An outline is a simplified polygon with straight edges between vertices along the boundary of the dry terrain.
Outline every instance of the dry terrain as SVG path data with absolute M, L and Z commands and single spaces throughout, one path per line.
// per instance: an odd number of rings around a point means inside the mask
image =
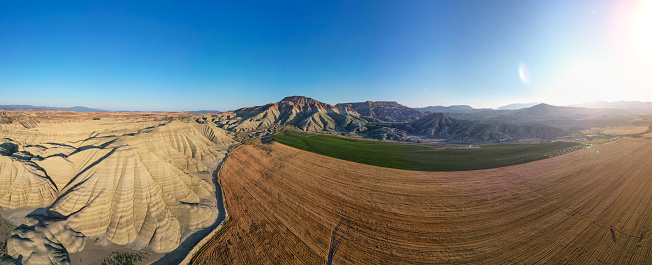
M 109 256 L 134 261 L 143 258 L 151 262 L 165 253 L 176 249 L 188 234 L 213 224 L 218 216 L 217 202 L 215 198 L 212 173 L 224 156 L 233 138 L 213 124 L 203 122 L 199 117 L 175 113 L 149 114 L 44 112 L 7 112 L 2 115 L 8 119 L 0 126 L 0 213 L 17 226 L 10 233 L 10 237 L 0 235 L 0 239 L 8 255 L 24 264 L 98 264 Z
M 627 126 L 617 126 L 608 128 L 601 132 L 604 134 L 611 135 L 624 135 L 635 134 L 644 133 L 649 130 L 649 126 L 625 125 Z
M 382 168 L 335 159 L 299 150 L 276 143 L 258 146 L 241 146 L 235 149 L 227 159 L 219 175 L 231 220 L 194 258 L 193 264 L 285 264 L 292 263 L 323 264 L 332 255 L 334 264 L 421 264 L 430 263 L 475 264 L 648 264 L 652 262 L 652 177 L 652 139 L 621 138 L 615 141 L 553 158 L 508 167 L 462 172 L 424 172 Z

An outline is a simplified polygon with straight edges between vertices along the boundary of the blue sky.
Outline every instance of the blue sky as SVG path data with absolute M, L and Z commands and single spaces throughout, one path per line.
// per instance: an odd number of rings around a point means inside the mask
M 174 111 L 208 109 L 226 110 L 274 102 L 288 95 L 305 95 L 327 103 L 373 100 L 393 100 L 412 107 L 435 105 L 468 104 L 477 107 L 496 107 L 510 103 L 539 101 L 560 105 L 596 100 L 652 100 L 652 88 L 649 73 L 652 66 L 650 4 L 633 1 L 514 1 L 459 0 L 454 1 L 303 1 L 167 2 L 163 1 L 94 3 L 67 1 L 63 4 L 46 1 L 0 1 L 0 104 L 26 104 L 69 107 L 78 105 L 113 110 L 167 110 Z M 519 75 L 519 64 L 528 69 L 531 78 L 524 81 Z

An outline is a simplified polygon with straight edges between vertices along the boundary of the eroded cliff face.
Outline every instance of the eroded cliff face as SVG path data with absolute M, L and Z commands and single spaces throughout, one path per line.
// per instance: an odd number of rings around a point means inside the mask
M 100 237 L 118 245 L 145 244 L 155 252 L 168 252 L 177 248 L 184 233 L 210 225 L 217 217 L 216 207 L 207 202 L 215 188 L 209 182 L 196 176 L 191 172 L 207 172 L 209 163 L 223 158 L 223 153 L 216 147 L 219 143 L 225 149 L 232 141 L 230 136 L 214 125 L 175 121 L 153 121 L 133 122 L 130 126 L 119 120 L 105 121 L 90 121 L 72 124 L 78 128 L 73 130 L 64 123 L 40 124 L 34 128 L 0 132 L 0 206 L 11 209 L 30 207 L 41 207 L 28 215 L 20 226 L 13 230 L 7 242 L 7 254 L 25 264 L 69 264 L 68 253 L 83 251 L 88 237 Z

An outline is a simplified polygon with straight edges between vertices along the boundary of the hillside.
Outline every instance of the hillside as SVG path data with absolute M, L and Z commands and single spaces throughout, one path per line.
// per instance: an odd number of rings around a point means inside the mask
M 383 121 L 394 122 L 402 122 L 416 120 L 426 115 L 418 110 L 410 108 L 393 101 L 365 101 L 367 102 L 345 103 L 338 103 L 335 107 L 345 107 L 353 109 L 361 115 L 379 119 Z
M 271 103 L 261 106 L 242 108 L 234 111 L 236 116 L 219 124 L 223 127 L 222 128 L 236 132 L 257 130 L 280 126 L 290 125 L 304 131 L 333 131 L 356 132 L 366 130 L 365 126 L 368 122 L 361 118 L 360 114 L 348 107 L 339 107 L 317 101 L 311 98 L 300 96 L 293 96 L 287 97 L 276 103 Z
M 567 135 L 567 132 L 561 129 L 545 125 L 537 124 L 516 124 L 500 122 L 488 122 L 472 121 L 455 119 L 443 113 L 434 113 L 420 119 L 406 124 L 399 125 L 398 127 L 414 135 L 436 138 L 443 138 L 455 141 L 474 142 L 514 142 L 527 139 L 533 139 L 552 140 Z

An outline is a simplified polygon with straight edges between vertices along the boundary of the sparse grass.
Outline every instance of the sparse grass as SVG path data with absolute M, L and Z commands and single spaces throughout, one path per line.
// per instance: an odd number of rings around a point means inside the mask
M 4 219 L 3 218 L 1 214 L 0 217 L 0 261 L 1 261 L 7 257 L 8 257 L 6 250 L 6 246 L 7 246 L 6 242 L 9 237 L 12 230 L 16 228 L 16 227 L 11 224 Z
M 241 142 L 242 144 L 247 145 L 258 145 L 262 143 L 260 138 L 250 138 L 246 139 L 243 139 Z
M 0 261 L 6 258 L 7 257 L 6 252 L 6 243 L 0 241 Z
M 578 143 L 568 142 L 555 142 L 539 144 L 507 144 L 493 145 L 470 149 L 439 149 L 413 144 L 394 143 L 356 140 L 348 138 L 323 135 L 314 135 L 295 131 L 287 130 L 282 134 L 275 135 L 273 140 L 280 143 L 300 149 L 340 159 L 366 164 L 385 167 L 411 170 L 430 171 L 460 171 L 493 168 L 507 166 L 529 162 L 547 158 L 544 154 L 578 145 Z

